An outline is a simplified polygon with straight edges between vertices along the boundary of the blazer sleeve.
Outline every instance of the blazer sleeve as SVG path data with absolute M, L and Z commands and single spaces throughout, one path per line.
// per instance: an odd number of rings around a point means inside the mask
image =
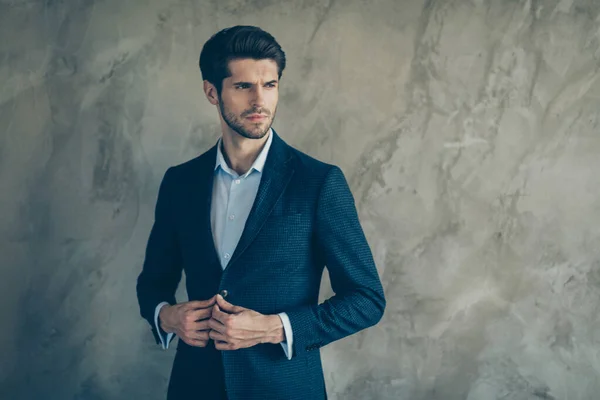
M 328 269 L 332 288 L 335 295 L 318 305 L 307 305 L 291 310 L 286 310 L 294 333 L 293 353 L 294 357 L 300 352 L 311 351 L 376 324 L 383 315 L 386 303 L 384 293 L 370 249 L 359 221 L 353 196 L 341 169 L 333 165 L 326 176 L 318 198 L 314 233 L 316 250 Z
M 176 304 L 175 293 L 182 276 L 182 265 L 181 254 L 178 244 L 174 218 L 173 214 L 174 210 L 171 199 L 173 195 L 172 168 L 168 169 L 164 176 L 160 186 L 156 205 L 154 222 L 147 243 L 142 270 L 137 279 L 136 290 L 141 316 L 148 321 L 157 344 L 161 342 L 154 320 L 155 309 L 162 301 L 171 304 Z

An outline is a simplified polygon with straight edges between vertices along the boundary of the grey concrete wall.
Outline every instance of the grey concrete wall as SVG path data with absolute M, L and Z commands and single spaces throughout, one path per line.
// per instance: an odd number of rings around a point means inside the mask
M 282 79 L 276 129 L 289 143 L 325 161 L 339 164 L 347 175 L 387 293 L 388 307 L 380 325 L 322 349 L 328 389 L 331 399 L 436 399 L 453 400 L 598 399 L 600 388 L 600 3 L 596 0 L 517 0 L 247 1 L 237 0 L 61 1 L 0 0 L 0 399 L 162 399 L 174 353 L 159 349 L 136 308 L 135 279 L 140 270 L 160 179 L 168 166 L 190 159 L 210 147 L 219 135 L 217 111 L 205 100 L 197 60 L 202 45 L 217 29 L 236 24 L 257 24 L 273 34 L 287 52 L 289 64 Z M 322 297 L 332 294 L 325 280 Z

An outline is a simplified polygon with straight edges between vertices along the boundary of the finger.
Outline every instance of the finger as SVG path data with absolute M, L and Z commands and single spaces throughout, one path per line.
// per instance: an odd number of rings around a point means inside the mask
M 209 299 L 205 300 L 199 300 L 189 301 L 187 304 L 188 308 L 194 309 L 205 308 L 211 307 L 216 301 L 216 296 L 214 296 Z
M 223 341 L 215 341 L 215 348 L 218 350 L 236 350 L 237 348 L 236 346 L 230 343 Z
M 187 315 L 191 317 L 193 321 L 196 321 L 206 319 L 211 317 L 212 311 L 212 307 L 208 308 L 187 311 Z
M 202 320 L 209 319 L 212 312 L 209 308 L 207 313 L 207 311 L 202 312 L 190 311 L 185 312 L 182 316 L 181 324 L 185 330 L 194 330 L 197 323 L 201 322 Z
M 191 332 L 188 336 L 189 339 L 198 340 L 208 341 L 210 338 L 209 334 L 212 331 L 208 330 L 204 330 L 202 331 L 197 331 Z
M 209 339 L 208 335 L 210 331 L 210 329 L 206 330 L 204 330 L 198 331 L 191 330 L 179 331 L 178 333 L 178 337 L 185 340 L 197 339 L 200 340 L 207 340 Z
M 206 300 L 196 300 L 190 301 L 186 303 L 186 308 L 191 309 L 201 309 L 213 307 L 211 306 L 216 303 L 216 295 Z
M 205 320 L 195 322 L 191 325 L 190 330 L 194 331 L 209 330 L 210 328 L 209 323 L 210 319 L 203 319 Z
M 210 319 L 209 321 L 208 319 L 208 325 L 211 330 L 214 330 L 224 334 L 226 333 L 226 326 L 224 325 L 220 322 L 214 319 Z
M 216 299 L 216 301 L 220 308 L 224 311 L 230 313 L 238 313 L 244 310 L 244 308 L 239 306 L 236 306 L 228 302 L 219 294 L 217 294 Z
M 188 340 L 184 340 L 188 345 L 196 347 L 206 347 L 208 340 L 186 339 Z
M 207 319 L 202 321 L 196 322 L 190 322 L 184 325 L 182 329 L 182 333 L 185 335 L 189 335 L 195 332 L 207 330 L 211 329 L 208 323 L 210 319 Z
M 259 343 L 254 340 L 238 340 L 234 342 L 220 341 L 215 340 L 215 348 L 219 350 L 234 350 L 251 347 Z
M 216 343 L 217 341 L 222 342 L 227 342 L 228 340 L 227 336 L 215 330 L 210 330 L 208 335 L 210 339 L 213 339 Z
M 216 304 L 213 307 L 212 316 L 211 318 L 216 320 L 221 323 L 221 324 L 226 325 L 231 323 L 231 314 L 229 314 L 222 312 L 220 307 Z

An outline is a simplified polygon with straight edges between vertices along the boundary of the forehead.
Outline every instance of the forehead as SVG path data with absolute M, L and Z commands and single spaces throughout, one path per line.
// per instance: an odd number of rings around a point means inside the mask
M 229 69 L 231 73 L 231 77 L 227 78 L 233 81 L 241 81 L 252 82 L 261 80 L 266 81 L 277 80 L 278 78 L 277 64 L 274 60 L 268 59 L 255 60 L 253 59 L 237 59 L 229 62 Z

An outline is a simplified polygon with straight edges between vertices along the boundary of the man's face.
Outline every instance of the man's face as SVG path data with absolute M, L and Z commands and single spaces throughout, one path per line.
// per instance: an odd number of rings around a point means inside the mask
M 278 99 L 278 80 L 277 65 L 275 61 L 268 59 L 259 60 L 247 59 L 229 61 L 229 68 L 232 75 L 223 80 L 221 95 L 219 99 L 219 108 L 222 119 L 232 131 L 246 138 L 253 139 L 259 139 L 265 136 L 272 124 L 275 116 Z

